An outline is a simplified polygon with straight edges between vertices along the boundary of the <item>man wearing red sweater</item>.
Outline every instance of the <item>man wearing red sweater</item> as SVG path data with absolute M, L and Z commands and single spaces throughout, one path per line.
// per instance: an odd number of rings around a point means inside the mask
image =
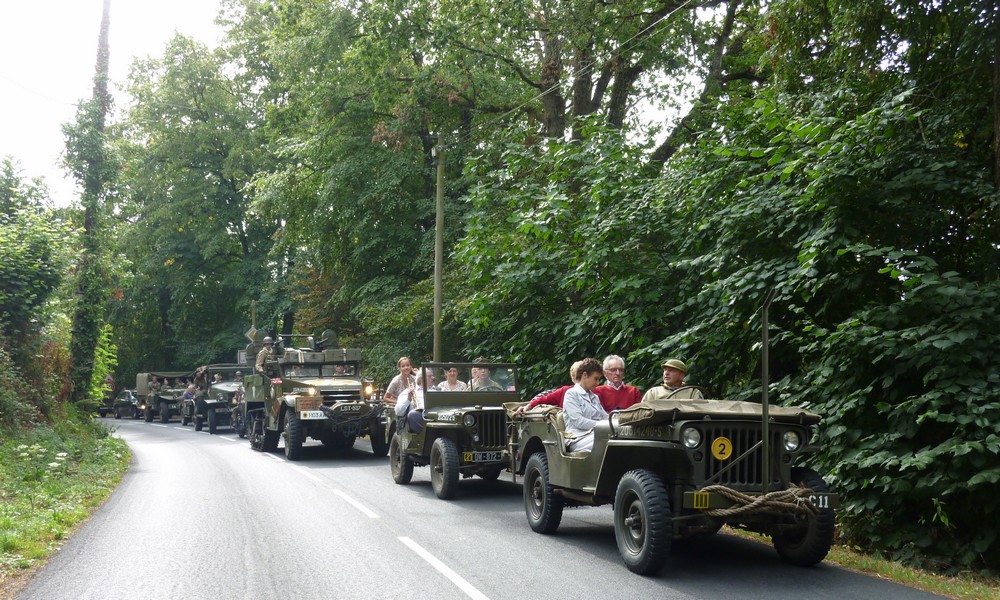
M 603 371 L 606 383 L 595 388 L 594 392 L 599 398 L 604 409 L 608 412 L 628 408 L 641 401 L 642 396 L 638 388 L 623 383 L 625 364 L 623 359 L 616 355 L 608 355 L 603 362 Z

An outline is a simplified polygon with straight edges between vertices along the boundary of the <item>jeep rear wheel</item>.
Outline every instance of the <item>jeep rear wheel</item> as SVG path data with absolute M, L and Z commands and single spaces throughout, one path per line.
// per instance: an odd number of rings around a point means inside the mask
M 526 516 L 529 524 L 533 531 L 544 534 L 550 534 L 556 531 L 560 523 L 564 506 L 564 498 L 554 492 L 554 488 L 549 483 L 549 471 L 545 452 L 539 452 L 532 455 L 529 459 L 526 466 L 523 484 L 523 493 Z
M 288 459 L 293 461 L 300 460 L 302 453 L 302 448 L 304 439 L 303 434 L 302 424 L 298 417 L 297 411 L 289 407 L 285 411 L 284 448 L 285 454 Z
M 400 439 L 398 433 L 394 433 L 389 444 L 388 450 L 391 473 L 394 481 L 398 484 L 408 484 L 411 480 L 413 472 L 413 463 L 403 454 Z
M 159 406 L 159 418 L 161 423 L 169 423 L 170 413 L 169 404 L 166 402 L 161 402 Z
M 772 542 L 782 561 L 799 566 L 812 566 L 823 560 L 832 546 L 835 526 L 835 516 L 832 508 L 820 509 L 818 514 L 805 520 L 798 530 L 772 535 Z M 809 468 L 792 468 L 790 480 L 793 484 L 808 488 L 817 493 L 829 493 L 829 487 L 819 474 Z
M 619 482 L 614 505 L 614 521 L 617 544 L 621 555 L 629 570 L 639 574 L 653 574 L 662 566 L 669 552 L 673 535 L 670 505 L 665 486 L 659 476 L 649 470 L 637 469 L 626 473 Z
M 373 455 L 379 457 L 385 457 L 388 451 L 389 446 L 385 438 L 385 427 L 380 423 L 376 424 L 373 424 L 370 428 L 369 434 Z

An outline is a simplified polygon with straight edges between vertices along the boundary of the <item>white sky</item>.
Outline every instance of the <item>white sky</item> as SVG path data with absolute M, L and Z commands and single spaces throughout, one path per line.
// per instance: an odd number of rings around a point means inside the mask
M 57 205 L 65 206 L 78 201 L 76 186 L 59 165 L 64 148 L 61 125 L 74 119 L 76 103 L 91 96 L 103 5 L 103 0 L 0 0 L 0 157 L 10 156 L 19 162 L 22 178 L 42 177 L 50 189 L 52 198 Z M 113 84 L 122 84 L 134 57 L 159 56 L 175 31 L 195 38 L 212 47 L 216 46 L 221 32 L 214 22 L 220 0 L 111 0 L 110 39 L 110 69 L 116 108 L 124 107 L 125 97 Z

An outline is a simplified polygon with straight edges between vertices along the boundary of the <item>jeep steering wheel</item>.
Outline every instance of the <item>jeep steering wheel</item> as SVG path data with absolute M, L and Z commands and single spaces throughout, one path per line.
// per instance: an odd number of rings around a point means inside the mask
M 705 388 L 698 386 L 690 385 L 686 385 L 671 391 L 666 397 L 665 399 L 669 399 L 679 392 L 683 390 L 691 389 L 695 389 L 702 393 L 704 397 Z

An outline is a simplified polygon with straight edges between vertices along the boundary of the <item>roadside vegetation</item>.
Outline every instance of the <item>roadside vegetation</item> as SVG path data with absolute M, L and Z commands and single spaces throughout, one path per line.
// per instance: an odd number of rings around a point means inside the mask
M 8 159 L 0 175 L 0 328 L 26 390 L 0 405 L 0 420 L 13 432 L 54 425 L 99 399 L 105 369 L 125 384 L 138 372 L 232 361 L 251 325 L 270 334 L 337 331 L 343 344 L 363 348 L 371 371 L 387 382 L 400 355 L 427 360 L 432 344 L 437 160 L 444 159 L 443 361 L 482 357 L 519 363 L 527 392 L 560 385 L 572 360 L 615 353 L 626 357 L 630 384 L 655 386 L 662 359 L 679 356 L 692 368 L 689 380 L 719 397 L 752 401 L 762 395 L 759 308 L 767 291 L 777 290 L 770 316 L 770 399 L 824 415 L 824 446 L 812 464 L 841 496 L 839 543 L 941 574 L 1000 575 L 1000 434 L 1000 373 L 995 366 L 1000 334 L 1000 20 L 993 0 L 726 1 L 514 2 L 428 0 L 225 0 L 221 19 L 227 34 L 217 49 L 177 34 L 158 55 L 137 60 L 122 87 L 128 96 L 111 112 L 106 91 L 106 46 L 100 46 L 95 92 L 67 129 L 67 161 L 84 192 L 75 208 L 52 211 L 43 187 L 25 180 Z

